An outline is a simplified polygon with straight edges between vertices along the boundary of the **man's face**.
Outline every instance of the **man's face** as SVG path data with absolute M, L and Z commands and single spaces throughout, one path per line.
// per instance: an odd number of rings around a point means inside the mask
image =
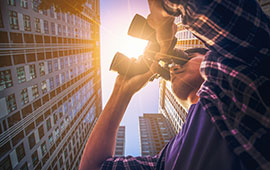
M 190 97 L 194 97 L 190 95 L 192 95 L 196 94 L 204 80 L 201 76 L 200 71 L 200 65 L 202 61 L 204 56 L 200 54 L 196 53 L 196 56 L 193 56 L 186 64 L 182 66 L 178 65 L 174 66 L 170 69 L 172 88 L 177 97 L 182 100 L 186 100 Z

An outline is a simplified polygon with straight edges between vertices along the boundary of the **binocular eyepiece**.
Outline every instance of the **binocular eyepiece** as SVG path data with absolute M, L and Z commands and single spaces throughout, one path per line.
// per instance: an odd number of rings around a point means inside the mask
M 128 31 L 128 35 L 149 41 L 143 55 L 140 60 L 134 60 L 130 59 L 126 56 L 121 53 L 117 52 L 114 57 L 109 69 L 117 72 L 121 75 L 123 75 L 129 78 L 134 76 L 140 74 L 146 73 L 149 69 L 150 65 L 153 63 L 156 53 L 159 52 L 160 48 L 156 38 L 156 33 L 154 29 L 148 24 L 146 19 L 140 15 L 136 14 L 131 23 Z M 177 40 L 174 36 L 174 39 L 171 44 L 171 46 L 168 51 L 164 58 L 160 59 L 166 63 L 162 68 L 159 64 L 157 73 L 166 80 L 170 80 L 170 75 L 168 65 L 173 62 L 177 64 L 185 64 L 189 59 L 187 55 L 184 51 L 178 50 L 177 53 L 174 49 Z

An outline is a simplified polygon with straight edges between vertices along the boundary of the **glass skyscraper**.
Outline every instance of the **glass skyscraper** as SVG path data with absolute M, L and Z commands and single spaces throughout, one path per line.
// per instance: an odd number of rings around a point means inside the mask
M 74 15 L 69 13 L 55 12 L 54 7 L 42 11 L 38 9 L 39 0 L 2 0 L 0 4 L 0 115 L 0 169 L 77 169 L 87 139 L 102 109 L 101 96 L 99 30 L 99 0 L 89 0 L 81 13 Z

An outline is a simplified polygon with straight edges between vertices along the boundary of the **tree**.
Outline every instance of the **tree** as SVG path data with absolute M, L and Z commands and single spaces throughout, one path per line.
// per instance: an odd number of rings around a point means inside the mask
M 60 12 L 60 11 L 65 13 L 76 14 L 80 14 L 82 11 L 87 1 L 88 0 L 41 0 L 40 4 L 39 5 L 39 9 L 42 10 L 46 10 L 51 8 L 51 6 L 54 6 L 56 12 Z

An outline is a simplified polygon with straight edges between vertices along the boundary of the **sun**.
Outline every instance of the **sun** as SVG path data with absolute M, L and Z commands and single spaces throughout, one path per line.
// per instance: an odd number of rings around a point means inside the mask
M 147 44 L 147 42 L 146 40 L 142 40 L 140 39 L 127 36 L 122 39 L 122 40 L 119 44 L 119 46 L 118 51 L 122 53 L 128 57 L 131 58 L 136 58 L 136 59 L 141 55 L 142 55 Z

